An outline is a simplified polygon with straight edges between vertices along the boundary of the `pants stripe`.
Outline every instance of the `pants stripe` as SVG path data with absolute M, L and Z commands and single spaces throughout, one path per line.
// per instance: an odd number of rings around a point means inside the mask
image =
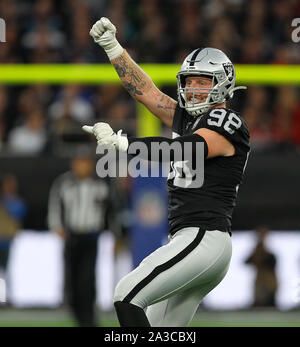
M 156 277 L 161 273 L 169 269 L 177 263 L 181 261 L 199 245 L 205 233 L 205 230 L 201 230 L 199 229 L 198 233 L 194 240 L 184 249 L 174 257 L 169 260 L 166 262 L 158 266 L 146 277 L 135 286 L 123 300 L 123 302 L 125 302 L 130 303 L 130 302 L 137 294 L 140 291 L 146 286 Z

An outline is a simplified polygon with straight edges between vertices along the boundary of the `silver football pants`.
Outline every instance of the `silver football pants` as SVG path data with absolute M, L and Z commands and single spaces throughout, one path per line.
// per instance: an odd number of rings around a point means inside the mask
M 210 231 L 201 230 L 197 227 L 188 227 L 180 230 L 169 239 L 169 243 L 159 248 L 144 259 L 138 267 L 120 280 L 115 290 L 114 301 L 122 301 L 136 305 L 144 309 L 147 308 L 146 313 L 151 326 L 176 326 L 183 327 L 189 324 L 203 298 L 222 281 L 228 270 L 232 252 L 232 245 L 229 233 L 216 230 Z

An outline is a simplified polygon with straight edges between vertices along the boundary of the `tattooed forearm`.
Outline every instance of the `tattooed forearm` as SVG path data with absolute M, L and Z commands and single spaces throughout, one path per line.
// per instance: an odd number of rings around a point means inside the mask
M 168 110 L 166 109 L 171 110 L 175 110 L 176 107 L 163 105 L 158 104 L 157 107 L 158 108 Z
M 152 80 L 134 61 L 124 49 L 122 54 L 116 58 L 111 60 L 111 62 L 119 76 L 122 83 L 131 96 L 141 103 L 164 123 L 168 126 L 172 127 L 173 120 L 177 103 L 177 102 L 160 91 L 155 85 Z
M 125 77 L 126 73 L 125 69 L 119 65 L 118 64 L 114 64 L 114 66 L 116 70 L 116 71 L 120 77 L 120 78 Z
M 112 63 L 122 82 L 127 91 L 134 97 L 141 95 L 150 87 L 149 85 L 153 83 L 147 74 L 146 75 L 142 69 L 138 66 L 130 57 L 125 50 L 124 53 L 115 59 L 112 60 Z
M 123 82 L 124 86 L 126 89 L 130 94 L 131 95 L 133 96 L 138 95 L 142 95 L 143 93 L 141 91 L 137 90 L 137 88 L 133 85 L 130 83 L 124 82 L 124 84 Z
M 175 103 L 167 96 L 163 94 L 164 95 L 161 95 L 159 102 L 161 103 L 157 104 L 157 108 L 167 110 L 175 110 L 176 108 L 176 103 Z

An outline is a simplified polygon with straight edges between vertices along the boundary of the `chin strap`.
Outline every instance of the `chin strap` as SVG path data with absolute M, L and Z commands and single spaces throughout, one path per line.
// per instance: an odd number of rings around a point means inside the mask
M 237 86 L 239 87 L 235 87 L 228 93 L 230 98 L 232 98 L 234 94 L 235 91 L 241 89 L 247 89 L 247 87 L 245 86 Z

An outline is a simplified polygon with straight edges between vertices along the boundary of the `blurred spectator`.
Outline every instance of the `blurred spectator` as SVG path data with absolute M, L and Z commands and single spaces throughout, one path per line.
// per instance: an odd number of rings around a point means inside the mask
M 108 3 L 107 13 L 107 17 L 112 18 L 118 27 L 119 28 L 118 33 L 120 41 L 122 42 L 126 41 L 127 37 L 128 28 L 128 24 L 127 19 L 128 21 L 128 16 L 126 16 L 126 4 L 127 6 L 126 1 L 120 0 L 110 0 Z
M 76 156 L 71 163 L 71 171 L 64 174 L 58 177 L 53 184 L 50 193 L 48 211 L 48 221 L 50 229 L 56 232 L 65 242 L 64 258 L 65 262 L 65 281 L 67 301 L 78 324 L 82 327 L 92 327 L 97 325 L 95 310 L 96 289 L 95 288 L 95 266 L 97 254 L 97 245 L 99 233 L 106 227 L 106 218 L 109 206 L 109 186 L 105 180 L 94 177 L 95 167 L 94 160 L 84 151 Z
M 44 113 L 40 110 L 36 110 L 32 113 L 25 119 L 24 124 L 13 129 L 10 133 L 8 139 L 8 150 L 15 154 L 22 155 L 37 155 L 42 153 L 46 146 L 47 142 L 47 136 L 45 122 Z
M 245 38 L 242 42 L 242 49 L 239 61 L 240 63 L 244 64 L 248 63 L 249 64 L 258 64 L 267 63 L 266 59 L 265 58 L 266 51 L 264 48 L 264 40 L 260 37 L 251 37 L 249 38 Z
M 111 123 L 112 128 L 118 129 L 122 129 L 124 134 L 125 132 L 128 136 L 132 136 L 135 134 L 136 122 L 136 118 L 132 116 L 133 111 L 130 107 L 130 104 L 123 100 L 120 100 L 111 107 L 109 112 L 108 115 L 109 120 L 108 120 L 110 125 Z
M 262 86 L 249 86 L 247 90 L 247 95 L 246 106 L 251 106 L 255 107 L 258 111 L 259 112 L 266 110 L 270 107 L 270 103 L 268 93 L 266 88 Z
M 1 197 L 0 199 L 1 205 L 9 215 L 15 219 L 19 224 L 21 226 L 27 211 L 26 203 L 24 201 L 19 195 L 18 181 L 14 174 L 8 173 L 3 176 L 2 181 Z
M 24 120 L 37 110 L 45 110 L 48 106 L 52 98 L 52 92 L 49 85 L 45 85 L 39 84 L 37 85 L 33 85 L 21 90 L 17 100 L 16 110 L 13 109 L 14 116 L 14 120 L 12 122 L 14 126 L 22 124 Z
M 272 136 L 270 128 L 269 120 L 264 113 L 259 113 L 254 105 L 249 105 L 244 108 L 242 115 L 248 126 L 250 134 L 250 141 L 252 149 L 264 149 L 272 144 Z
M 254 250 L 245 262 L 250 265 L 254 266 L 256 271 L 256 275 L 254 287 L 254 300 L 253 305 L 254 307 L 271 306 L 276 306 L 275 299 L 278 286 L 278 282 L 276 274 L 276 259 L 273 253 L 266 249 L 265 244 L 265 240 L 269 232 L 269 229 L 265 227 L 259 227 L 257 230 L 257 242 L 256 246 Z
M 93 103 L 96 115 L 97 120 L 100 121 L 108 122 L 115 127 L 123 130 L 123 133 L 130 135 L 134 135 L 136 127 L 136 106 L 134 101 L 128 95 L 124 89 L 121 85 L 110 84 L 106 84 L 98 88 L 93 98 Z
M 17 5 L 15 0 L 2 0 L 0 4 L 0 11 L 1 17 L 6 19 L 7 20 L 16 20 L 17 18 Z
M 70 24 L 71 46 L 66 55 L 67 59 L 73 61 L 77 63 L 89 63 L 96 62 L 95 51 L 96 51 L 92 41 L 90 38 L 89 34 L 91 23 L 91 17 L 90 8 L 86 1 L 76 1 L 71 1 L 70 5 L 72 9 L 72 14 L 70 20 Z
M 1 187 L 0 208 L 0 277 L 4 278 L 7 282 L 6 273 L 7 263 L 8 263 L 10 247 L 13 239 L 17 232 L 21 229 L 23 220 L 26 215 L 27 211 L 27 206 L 24 200 L 19 196 L 18 189 L 18 185 L 17 178 L 13 174 L 7 173 L 2 177 Z M 9 283 L 6 284 L 9 286 Z M 2 276 L 1 274 L 2 269 Z
M 293 139 L 292 135 L 294 126 L 293 121 L 294 121 L 293 116 L 295 112 L 298 105 L 298 101 L 297 92 L 296 88 L 292 86 L 283 86 L 278 88 L 276 100 L 272 112 L 272 130 L 273 142 L 279 145 L 283 145 L 292 144 Z
M 35 111 L 39 111 L 39 112 L 43 111 L 45 106 L 42 99 L 40 99 L 40 94 L 35 87 L 30 86 L 23 89 L 19 93 L 15 93 L 16 97 L 17 96 L 13 106 L 10 111 L 12 118 L 9 123 L 10 123 L 10 129 L 16 127 L 23 126 L 26 121 Z M 14 93 L 13 96 L 14 98 Z
M 300 102 L 297 102 L 297 104 L 295 104 L 295 107 L 293 111 L 293 119 L 292 136 L 292 140 L 298 149 L 300 149 Z M 299 101 L 299 96 L 298 99 Z
M 269 100 L 267 92 L 265 88 L 260 86 L 250 86 L 247 91 L 247 98 L 243 109 L 242 114 L 247 123 L 250 133 L 251 148 L 256 149 L 263 149 L 271 145 L 272 145 L 272 135 L 271 130 L 270 117 L 268 112 L 269 108 Z
M 127 95 L 124 91 L 123 87 L 119 84 L 104 84 L 106 85 L 99 86 L 96 91 L 93 98 L 93 105 L 96 113 L 96 117 L 100 120 L 103 119 L 107 119 L 110 108 L 119 100 L 125 96 L 127 97 Z
M 36 108 L 41 108 L 42 106 L 33 88 L 29 87 L 22 91 L 18 100 L 18 111 L 20 115 L 20 121 L 25 118 L 29 116 Z
M 88 102 L 84 96 L 83 91 L 81 86 L 77 85 L 67 85 L 63 87 L 63 88 L 58 98 L 49 108 L 49 115 L 52 120 L 56 120 L 64 117 L 67 112 L 69 117 L 78 122 L 83 124 L 90 121 L 94 119 L 94 112 L 90 102 Z
M 67 143 L 82 142 L 87 141 L 88 137 L 83 132 L 81 127 L 85 123 L 91 123 L 95 117 L 94 109 L 85 94 L 81 86 L 75 85 L 67 85 L 61 90 L 57 100 L 52 103 L 48 108 L 48 112 L 50 120 L 50 129 L 51 145 L 55 148 L 64 145 L 64 147 Z
M 167 19 L 164 15 L 163 6 L 160 1 L 152 1 L 142 0 L 140 7 L 140 26 L 142 30 L 140 31 L 136 45 L 137 50 L 138 60 L 145 62 L 170 62 L 170 50 L 172 43 L 172 39 L 168 36 L 170 35 L 167 31 L 167 26 L 168 24 Z
M 143 23 L 143 31 L 140 38 L 138 45 L 139 53 L 138 60 L 145 62 L 162 62 L 168 62 L 169 52 L 171 42 L 166 33 L 166 23 L 164 19 L 158 16 L 156 16 L 150 20 Z
M 36 99 L 37 104 L 44 108 L 48 106 L 52 98 L 52 91 L 50 86 L 46 84 L 34 84 L 36 85 L 32 85 L 30 88 Z
M 241 44 L 241 39 L 238 33 L 235 29 L 234 25 L 228 18 L 221 17 L 215 21 L 214 28 L 211 30 L 209 39 L 206 43 L 208 46 L 217 48 L 223 51 L 231 57 L 231 60 L 234 60 L 238 53 L 238 48 Z
M 25 32 L 22 36 L 22 46 L 26 53 L 26 58 L 37 63 L 45 63 L 58 62 L 63 60 L 62 52 L 63 52 L 65 45 L 65 36 L 61 29 L 61 18 L 55 14 L 54 2 L 51 0 L 41 0 L 34 3 L 31 14 L 29 18 Z
M 176 15 L 177 21 L 179 25 L 176 39 L 177 43 L 180 47 L 186 47 L 190 51 L 194 49 L 203 44 L 204 39 L 203 30 L 203 21 L 200 2 L 192 0 L 179 2 L 176 8 Z

